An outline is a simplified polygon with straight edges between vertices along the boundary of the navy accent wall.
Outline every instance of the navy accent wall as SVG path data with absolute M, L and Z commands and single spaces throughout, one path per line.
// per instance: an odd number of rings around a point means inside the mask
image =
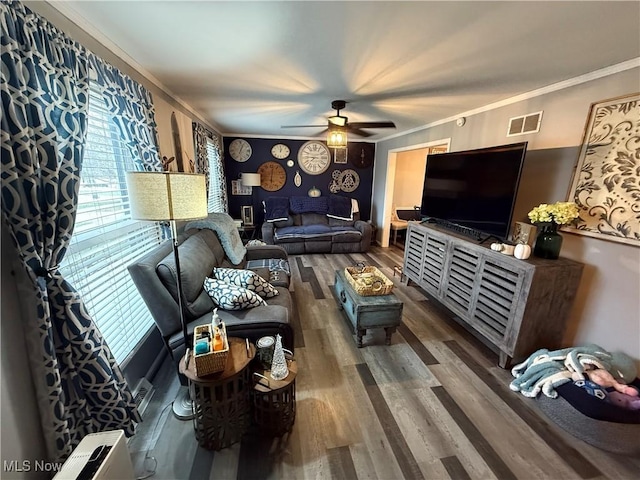
M 326 196 L 330 194 L 329 187 L 332 180 L 332 173 L 337 170 L 353 169 L 360 177 L 359 187 L 353 192 L 340 191 L 336 194 L 358 199 L 361 219 L 368 221 L 370 217 L 373 174 L 373 166 L 375 155 L 375 144 L 363 142 L 349 142 L 347 160 L 346 164 L 335 164 L 332 150 L 332 162 L 327 171 L 319 175 L 310 175 L 302 171 L 299 167 L 297 161 L 298 150 L 307 140 L 251 138 L 241 137 L 225 137 L 223 141 L 224 145 L 224 160 L 227 179 L 227 185 L 229 200 L 229 212 L 232 217 L 239 219 L 242 205 L 253 205 L 254 215 L 254 222 L 258 227 L 262 224 L 264 216 L 262 201 L 270 196 L 294 196 L 307 195 L 309 189 L 315 186 Z M 240 173 L 256 173 L 259 166 L 268 161 L 273 161 L 281 164 L 285 169 L 287 176 L 286 182 L 283 188 L 275 192 L 269 192 L 259 187 L 253 187 L 253 196 L 237 195 L 232 195 L 231 180 L 239 180 Z M 245 162 L 237 162 L 228 155 L 228 145 L 236 138 L 243 138 L 252 146 L 252 156 Z M 286 159 L 280 160 L 274 158 L 271 154 L 271 147 L 280 143 L 287 145 L 290 149 L 290 154 Z M 300 172 L 302 183 L 300 187 L 294 186 L 294 178 L 296 171 Z M 286 162 L 290 159 L 294 161 L 294 167 L 288 167 Z M 362 156 L 364 151 L 364 163 Z

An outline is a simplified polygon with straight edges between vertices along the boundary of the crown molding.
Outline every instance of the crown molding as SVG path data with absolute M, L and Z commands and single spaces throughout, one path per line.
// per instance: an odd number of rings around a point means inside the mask
M 301 136 L 279 135 L 256 134 L 236 133 L 231 132 L 220 134 L 224 137 L 245 138 L 272 139 L 277 140 L 300 140 L 309 141 L 313 140 L 322 142 L 326 142 L 326 135 L 316 136 Z M 348 143 L 368 143 L 375 144 L 375 141 L 371 140 L 362 140 L 348 139 Z
M 407 135 L 447 123 L 455 121 L 460 117 L 468 117 L 496 109 L 533 98 L 578 85 L 601 78 L 635 68 L 640 68 L 640 56 L 627 61 L 616 64 L 594 71 L 527 92 L 496 102 L 474 109 L 462 112 L 457 114 L 422 126 L 396 133 L 375 141 L 377 143 Z

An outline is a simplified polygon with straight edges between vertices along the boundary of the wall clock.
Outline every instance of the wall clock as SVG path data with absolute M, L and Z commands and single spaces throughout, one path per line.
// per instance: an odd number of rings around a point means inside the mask
M 283 144 L 277 144 L 272 147 L 271 152 L 271 153 L 274 158 L 282 160 L 288 157 L 290 153 L 290 150 L 288 146 Z
M 261 187 L 267 191 L 276 191 L 281 189 L 286 184 L 286 173 L 283 166 L 276 162 L 269 161 L 264 163 L 258 168 L 257 173 L 259 173 L 261 178 Z
M 252 153 L 252 149 L 250 145 L 246 140 L 242 139 L 235 139 L 230 143 L 229 148 L 229 153 L 232 159 L 239 162 L 245 162 L 251 157 Z
M 326 171 L 330 165 L 331 161 L 331 155 L 328 147 L 324 144 L 318 141 L 309 141 L 303 144 L 298 153 L 298 163 L 301 169 L 306 173 L 312 175 L 318 175 Z

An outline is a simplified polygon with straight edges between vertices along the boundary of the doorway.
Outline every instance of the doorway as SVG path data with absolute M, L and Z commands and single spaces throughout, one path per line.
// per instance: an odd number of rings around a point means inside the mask
M 449 152 L 451 138 L 390 150 L 388 154 L 383 213 L 383 221 L 380 240 L 381 247 L 390 247 L 391 222 L 397 209 L 410 209 L 421 204 L 423 185 L 427 155 L 432 154 Z

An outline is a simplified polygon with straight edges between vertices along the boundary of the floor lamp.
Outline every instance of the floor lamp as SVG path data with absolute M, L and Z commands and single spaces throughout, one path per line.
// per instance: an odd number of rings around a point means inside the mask
M 171 238 L 176 268 L 176 277 L 180 318 L 186 349 L 188 340 L 188 332 L 185 317 L 185 308 L 180 270 L 176 221 L 185 221 L 207 217 L 207 204 L 205 175 L 179 172 L 126 172 L 126 178 L 132 218 L 141 220 L 154 221 L 169 221 L 171 228 Z M 187 387 L 182 389 L 173 403 L 174 414 L 181 419 L 190 419 L 193 415 Z

